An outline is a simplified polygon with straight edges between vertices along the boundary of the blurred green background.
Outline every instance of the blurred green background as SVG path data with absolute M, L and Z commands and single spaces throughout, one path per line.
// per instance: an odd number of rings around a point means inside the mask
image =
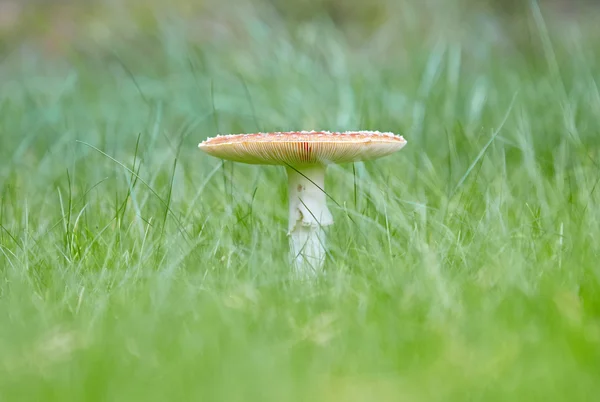
M 135 41 L 151 40 L 159 33 L 160 27 L 170 18 L 176 18 L 192 43 L 200 45 L 207 42 L 240 40 L 240 25 L 255 19 L 274 25 L 291 27 L 306 24 L 327 22 L 334 25 L 355 41 L 366 42 L 383 29 L 394 29 L 398 32 L 415 33 L 423 40 L 431 40 L 441 33 L 465 38 L 482 31 L 497 36 L 498 41 L 510 47 L 519 45 L 537 47 L 535 29 L 531 24 L 530 5 L 538 3 L 525 0 L 496 0 L 408 1 L 374 0 L 370 1 L 350 0 L 222 0 L 175 0 L 171 2 L 152 0 L 90 0 L 80 1 L 58 0 L 3 0 L 0 4 L 0 31 L 3 49 L 8 51 L 29 43 L 54 55 L 69 53 L 79 46 L 84 47 L 124 40 Z M 550 18 L 559 25 L 553 25 L 554 30 L 563 31 L 568 24 L 592 25 L 597 18 L 598 6 L 593 0 L 540 0 L 539 4 L 546 18 Z M 413 40 L 396 38 L 398 48 Z
M 261 401 L 595 401 L 600 390 L 600 208 L 600 68 L 600 6 L 591 1 L 211 0 L 0 1 L 0 401 L 159 401 L 170 400 Z M 393 158 L 329 168 L 327 182 L 335 224 L 330 230 L 327 275 L 311 284 L 290 280 L 287 260 L 285 172 L 280 169 L 225 163 L 198 152 L 197 144 L 207 137 L 222 133 L 304 129 L 371 129 L 401 133 L 409 144 Z

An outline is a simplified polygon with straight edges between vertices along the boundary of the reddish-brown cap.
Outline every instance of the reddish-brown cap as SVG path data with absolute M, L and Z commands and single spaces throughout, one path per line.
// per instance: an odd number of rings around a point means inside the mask
M 401 136 L 390 133 L 384 133 L 372 131 L 338 132 L 314 131 L 296 131 L 294 132 L 283 132 L 227 135 L 210 138 L 199 144 L 199 148 L 210 155 L 223 159 L 252 164 L 277 165 L 290 165 L 294 166 L 314 164 L 345 163 L 374 159 L 389 155 L 403 148 L 406 144 L 405 139 Z

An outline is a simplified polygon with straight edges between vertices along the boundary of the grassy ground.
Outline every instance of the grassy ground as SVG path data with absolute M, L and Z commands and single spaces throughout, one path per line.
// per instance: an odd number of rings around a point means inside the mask
M 0 400 L 4 401 L 163 401 L 167 400 L 270 401 L 592 401 L 600 390 L 600 208 L 599 43 L 584 24 L 549 23 L 535 7 L 526 14 L 527 42 L 504 37 L 502 21 L 481 11 L 473 15 L 408 7 L 389 11 L 391 20 L 363 37 L 322 17 L 285 23 L 273 13 L 256 13 L 241 8 L 221 20 L 185 21 L 168 13 L 134 28 L 124 23 L 121 30 L 94 22 L 67 45 L 47 47 L 49 39 L 4 47 L 0 70 Z M 197 151 L 196 144 L 214 133 L 304 129 L 357 129 L 389 130 L 403 134 L 410 143 L 398 154 L 378 161 L 331 167 L 326 182 L 336 223 L 330 230 L 327 276 L 311 284 L 291 280 L 286 262 L 286 188 L 284 168 L 223 163 Z M 115 9 L 112 21 L 127 21 L 127 14 Z M 151 33 L 135 36 L 142 25 Z

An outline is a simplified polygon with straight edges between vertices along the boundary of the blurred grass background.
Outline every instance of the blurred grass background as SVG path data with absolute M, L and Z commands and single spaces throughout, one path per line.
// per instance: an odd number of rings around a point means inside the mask
M 22 1 L 0 1 L 0 401 L 98 400 L 335 401 L 414 401 L 595 400 L 598 393 L 600 347 L 599 192 L 600 169 L 599 6 L 591 1 L 460 1 L 326 0 Z M 197 151 L 198 142 L 217 133 L 310 129 L 350 130 L 359 128 L 398 132 L 408 140 L 407 147 L 392 158 L 329 169 L 326 187 L 339 205 L 330 204 L 336 223 L 331 229 L 327 277 L 307 285 L 288 278 L 285 177 L 282 169 L 219 162 Z

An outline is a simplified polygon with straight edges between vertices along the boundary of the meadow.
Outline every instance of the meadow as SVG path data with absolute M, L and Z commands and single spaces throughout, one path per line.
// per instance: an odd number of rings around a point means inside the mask
M 66 6 L 58 11 L 22 11 L 23 24 L 0 32 L 0 401 L 382 401 L 594 401 L 600 391 L 600 90 L 600 37 L 594 12 L 556 13 L 533 2 L 515 18 L 457 3 L 373 1 L 378 7 L 331 12 L 314 6 L 309 11 L 234 0 L 194 7 L 179 0 L 170 7 L 137 2 L 112 2 L 90 9 Z M 287 188 L 284 168 L 224 162 L 198 151 L 198 143 L 217 134 L 311 129 L 320 130 L 378 130 L 399 133 L 409 142 L 400 152 L 379 160 L 330 167 L 325 181 L 335 224 L 328 229 L 329 249 L 324 276 L 304 282 L 293 278 L 287 263 Z

